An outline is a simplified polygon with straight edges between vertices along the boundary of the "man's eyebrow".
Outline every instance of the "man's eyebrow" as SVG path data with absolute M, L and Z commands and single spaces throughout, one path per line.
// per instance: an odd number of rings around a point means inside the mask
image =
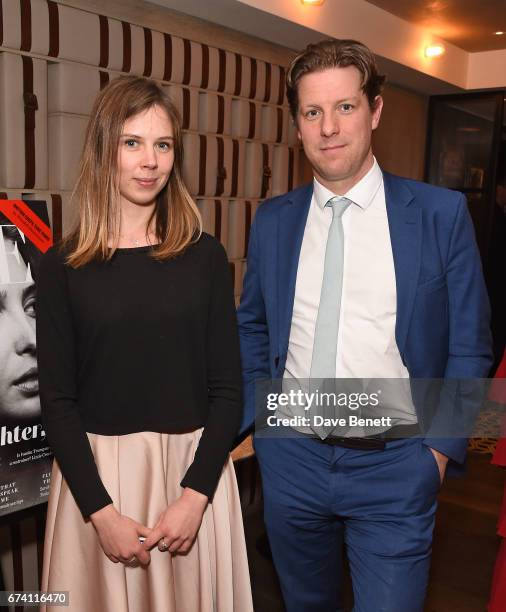
M 120 137 L 126 137 L 135 138 L 143 141 L 143 137 L 139 135 L 128 133 L 124 133 L 120 135 L 122 136 Z M 174 136 L 166 135 L 167 136 L 162 136 L 157 139 L 158 140 L 174 140 Z
M 347 102 L 351 102 L 355 103 L 360 99 L 356 96 L 350 96 L 338 100 L 334 103 L 339 104 L 341 104 Z M 303 105 L 301 105 L 301 107 L 308 108 L 316 108 L 320 109 L 322 105 L 315 103 L 310 102 Z
M 339 100 L 336 102 L 339 104 L 347 102 L 354 102 L 356 103 L 359 99 L 359 97 L 355 96 L 350 96 Z

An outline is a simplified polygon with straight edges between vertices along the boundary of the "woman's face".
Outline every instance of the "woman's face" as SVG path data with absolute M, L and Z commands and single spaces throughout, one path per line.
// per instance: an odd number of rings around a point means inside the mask
M 23 282 L 29 275 L 26 263 L 20 257 L 10 259 L 10 277 L 13 282 L 6 284 L 0 284 L 0 415 L 2 419 L 8 418 L 18 420 L 30 419 L 38 416 L 40 412 L 40 405 L 36 358 L 35 317 L 36 294 L 34 281 Z M 4 243 L 7 251 L 13 253 L 14 241 L 4 238 Z
M 174 133 L 172 124 L 165 110 L 158 106 L 153 106 L 145 111 L 129 118 L 125 123 L 123 127 L 118 150 L 119 186 L 122 206 L 138 205 L 145 206 L 153 205 L 158 194 L 166 184 L 170 176 L 174 161 Z

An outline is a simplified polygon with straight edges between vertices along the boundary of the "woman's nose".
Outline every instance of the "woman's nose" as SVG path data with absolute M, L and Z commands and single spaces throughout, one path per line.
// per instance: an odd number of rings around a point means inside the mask
M 149 168 L 155 168 L 158 166 L 157 157 L 156 153 L 152 147 L 146 147 L 142 161 L 142 166 Z
M 36 347 L 36 342 L 35 321 L 26 315 L 26 314 L 23 310 L 19 313 L 17 313 L 15 320 L 13 323 L 16 328 L 15 350 L 17 354 L 21 355 L 25 353 L 35 353 Z

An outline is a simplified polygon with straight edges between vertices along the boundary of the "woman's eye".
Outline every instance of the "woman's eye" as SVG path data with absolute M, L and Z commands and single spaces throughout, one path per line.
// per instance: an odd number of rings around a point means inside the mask
M 129 148 L 130 148 L 134 147 L 137 143 L 137 141 L 133 139 L 127 139 L 129 140 L 125 140 L 125 145 Z
M 25 313 L 29 316 L 33 318 L 35 318 L 36 314 L 36 299 L 33 297 L 25 301 L 24 305 L 23 306 Z
M 171 148 L 171 143 L 165 142 L 162 142 L 158 143 L 159 148 L 163 151 L 169 151 Z

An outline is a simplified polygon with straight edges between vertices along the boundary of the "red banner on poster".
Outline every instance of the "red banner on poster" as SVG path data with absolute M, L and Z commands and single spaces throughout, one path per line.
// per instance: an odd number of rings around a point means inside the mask
M 0 200 L 0 212 L 4 214 L 41 252 L 45 253 L 52 245 L 52 237 L 50 228 L 28 207 L 26 203 L 21 200 Z

